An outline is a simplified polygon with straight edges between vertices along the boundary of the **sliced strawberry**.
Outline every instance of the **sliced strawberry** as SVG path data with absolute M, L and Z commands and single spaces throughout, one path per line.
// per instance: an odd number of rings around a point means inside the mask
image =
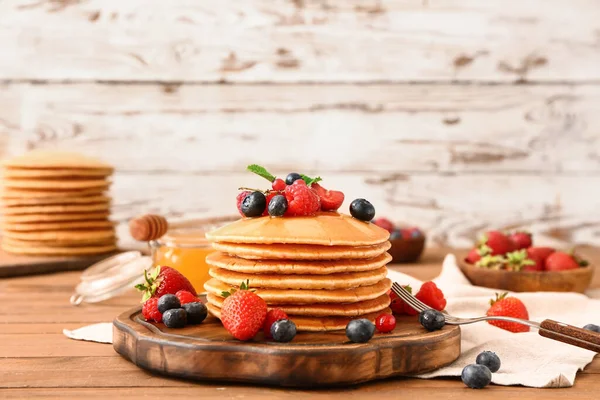
M 325 189 L 317 183 L 312 183 L 311 187 L 314 192 L 319 196 L 321 205 L 321 211 L 336 211 L 342 204 L 344 200 L 345 196 L 341 191 L 329 190 Z

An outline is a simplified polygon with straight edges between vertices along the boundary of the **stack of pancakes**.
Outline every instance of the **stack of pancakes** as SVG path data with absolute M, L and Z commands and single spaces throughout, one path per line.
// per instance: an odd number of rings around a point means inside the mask
M 73 153 L 37 150 L 4 162 L 3 175 L 3 187 L 1 201 L 3 218 L 2 233 L 2 248 L 9 253 L 35 255 L 76 255 L 105 253 L 116 249 L 116 241 L 114 225 L 109 219 L 110 199 L 105 193 L 109 187 L 109 178 L 113 171 L 112 167 L 97 160 Z
M 387 293 L 391 286 L 391 281 L 386 278 L 386 265 L 392 258 L 386 251 L 391 247 L 388 241 L 389 233 L 373 224 L 360 221 L 349 216 L 333 213 L 322 213 L 313 217 L 290 217 L 278 218 L 264 217 L 239 220 L 206 235 L 217 251 L 209 255 L 206 260 L 211 267 L 209 272 L 212 278 L 206 285 L 209 312 L 219 318 L 224 299 L 221 293 L 237 287 L 244 282 L 266 301 L 269 308 L 282 308 L 295 323 L 299 331 L 325 331 L 343 329 L 352 318 L 367 318 L 373 321 L 381 312 L 389 312 L 390 299 Z

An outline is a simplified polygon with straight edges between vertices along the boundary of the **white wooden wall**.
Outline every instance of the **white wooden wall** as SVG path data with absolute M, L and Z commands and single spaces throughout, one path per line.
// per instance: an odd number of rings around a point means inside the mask
M 367 197 L 376 205 L 378 214 L 425 227 L 434 243 L 467 246 L 478 231 L 491 227 L 524 227 L 537 233 L 541 242 L 560 245 L 566 242 L 600 244 L 600 3 L 596 0 L 381 0 L 234 0 L 0 0 L 0 157 L 5 158 L 28 149 L 60 147 L 99 156 L 118 167 L 113 188 L 115 218 L 121 221 L 143 212 L 160 212 L 175 220 L 234 213 L 236 188 L 261 184 L 243 168 L 254 161 L 282 174 L 292 171 L 321 174 L 327 187 L 345 190 L 348 198 Z

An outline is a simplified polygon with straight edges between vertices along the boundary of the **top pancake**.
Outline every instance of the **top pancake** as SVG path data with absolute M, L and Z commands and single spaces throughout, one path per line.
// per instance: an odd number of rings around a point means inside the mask
M 18 169 L 96 169 L 112 171 L 113 167 L 99 160 L 76 153 L 53 150 L 34 150 L 19 156 L 15 157 L 4 162 L 4 167 L 9 169 L 13 168 Z
M 248 218 L 241 219 L 206 234 L 207 239 L 217 242 L 264 244 L 305 244 L 335 246 L 365 246 L 374 245 L 386 242 L 389 237 L 389 232 L 371 223 L 361 221 L 350 216 L 331 212 L 327 212 L 308 217 L 292 217 L 274 218 L 270 217 Z

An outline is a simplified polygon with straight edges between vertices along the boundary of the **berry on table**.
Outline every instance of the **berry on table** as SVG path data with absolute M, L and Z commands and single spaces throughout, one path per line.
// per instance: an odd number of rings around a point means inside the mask
M 262 215 L 267 205 L 265 196 L 262 192 L 254 191 L 246 196 L 243 200 L 241 204 L 241 210 L 244 216 L 249 217 L 257 217 Z
M 502 295 L 496 294 L 496 298 L 490 301 L 491 306 L 487 312 L 486 316 L 504 316 L 528 320 L 529 316 L 528 312 L 524 304 L 519 299 L 512 297 L 507 297 L 507 293 L 500 294 Z M 489 320 L 488 323 L 498 327 L 515 333 L 524 332 L 529 332 L 530 330 L 529 326 L 514 322 L 495 320 Z
M 181 290 L 177 292 L 176 291 L 175 295 L 179 300 L 181 305 L 188 304 L 186 303 L 199 302 L 199 298 L 190 292 L 185 290 Z
M 440 312 L 436 310 L 430 309 L 422 311 L 419 315 L 419 321 L 424 328 L 431 332 L 432 331 L 439 330 L 443 328 L 445 324 L 445 320 L 444 315 Z
M 496 353 L 489 351 L 484 351 L 477 356 L 476 360 L 476 364 L 485 365 L 493 373 L 497 372 L 500 368 L 501 364 L 500 358 L 498 357 Z
M 401 315 L 405 314 L 405 307 L 407 307 L 406 303 L 399 297 L 393 292 L 390 291 L 389 294 L 391 301 L 390 306 L 389 306 L 393 313 L 397 315 Z M 403 288 L 412 294 L 412 288 L 408 285 L 404 286 L 403 287 Z
M 593 324 L 588 324 L 583 327 L 583 329 L 584 329 L 595 332 L 600 333 L 600 326 Z
M 158 309 L 158 304 L 159 298 L 150 298 L 143 304 L 142 309 L 142 313 L 146 321 L 153 321 L 159 323 L 162 321 L 162 313 Z
M 344 193 L 340 191 L 330 190 L 325 189 L 317 183 L 312 183 L 311 186 L 312 190 L 320 197 L 321 211 L 336 211 L 342 204 L 345 198 Z
M 186 277 L 176 270 L 167 266 L 157 266 L 149 276 L 146 270 L 144 273 L 145 282 L 141 284 L 136 285 L 135 288 L 143 292 L 143 296 L 142 301 L 145 301 L 151 297 L 155 297 L 159 298 L 166 294 L 174 294 L 181 290 L 184 290 L 196 295 L 196 292 L 193 286 Z
M 492 376 L 491 372 L 487 366 L 483 365 L 476 364 L 466 365 L 461 374 L 461 379 L 468 387 L 476 389 L 481 389 L 485 387 L 491 383 Z
M 178 298 L 178 297 L 173 294 L 165 294 L 159 298 L 158 305 L 158 309 L 163 315 L 165 311 L 172 309 L 181 308 L 181 304 Z
M 375 214 L 375 208 L 370 202 L 363 198 L 359 198 L 354 200 L 350 205 L 350 211 L 351 215 L 355 218 L 366 222 L 370 221 L 374 218 Z
M 199 302 L 195 302 L 187 303 L 182 306 L 185 311 L 187 315 L 187 323 L 191 325 L 198 324 L 203 322 L 207 316 L 207 307 L 203 303 L 198 301 Z
M 169 309 L 163 313 L 163 323 L 169 328 L 182 328 L 186 326 L 187 320 L 187 315 L 186 311 L 182 308 L 177 308 L 175 309 Z
M 294 181 L 294 183 L 286 187 L 285 194 L 288 204 L 288 208 L 285 215 L 294 216 L 301 216 L 312 215 L 319 211 L 320 207 L 320 201 L 318 195 L 309 187 L 306 184 L 302 179 Z
M 275 195 L 268 204 L 268 214 L 274 217 L 282 217 L 288 209 L 288 201 L 284 195 Z
M 287 185 L 291 185 L 297 180 L 302 179 L 302 177 L 300 174 L 293 172 L 291 173 L 289 173 L 286 177 L 285 182 Z
M 436 310 L 441 311 L 445 309 L 447 302 L 442 291 L 440 290 L 434 282 L 430 281 L 423 283 L 420 289 L 415 296 L 418 299 L 424 303 L 428 306 Z
M 393 331 L 396 326 L 396 321 L 395 317 L 391 314 L 384 313 L 378 316 L 375 321 L 375 326 L 378 331 L 382 333 L 387 333 Z
M 272 189 L 276 191 L 281 191 L 285 190 L 286 184 L 286 183 L 283 179 L 277 178 L 272 183 Z
M 279 308 L 274 308 L 276 309 L 269 310 L 266 315 L 265 322 L 263 328 L 264 335 L 268 338 L 271 337 L 271 327 L 273 323 L 279 320 L 288 319 L 288 315 L 284 311 Z
M 248 290 L 248 283 L 242 283 L 239 290 L 232 289 L 230 292 L 223 292 L 222 294 L 225 298 L 221 310 L 221 321 L 226 330 L 235 338 L 239 340 L 248 340 L 254 337 L 263 326 L 264 324 L 267 312 L 267 305 L 265 301 L 253 292 Z
M 252 192 L 248 191 L 241 191 L 236 197 L 237 208 L 240 214 L 240 215 L 244 216 L 244 214 L 242 211 L 241 207 L 243 200 Z
M 274 341 L 279 342 L 290 342 L 296 335 L 296 326 L 293 321 L 287 319 L 283 319 L 274 322 L 271 326 L 270 331 L 270 335 Z
M 366 319 L 354 319 L 347 324 L 345 332 L 349 340 L 355 343 L 366 343 L 371 339 L 374 334 L 375 330 L 375 326 L 370 320 Z
M 381 217 L 374 220 L 373 223 L 378 226 L 386 230 L 391 233 L 394 231 L 394 224 L 389 220 L 383 217 Z

